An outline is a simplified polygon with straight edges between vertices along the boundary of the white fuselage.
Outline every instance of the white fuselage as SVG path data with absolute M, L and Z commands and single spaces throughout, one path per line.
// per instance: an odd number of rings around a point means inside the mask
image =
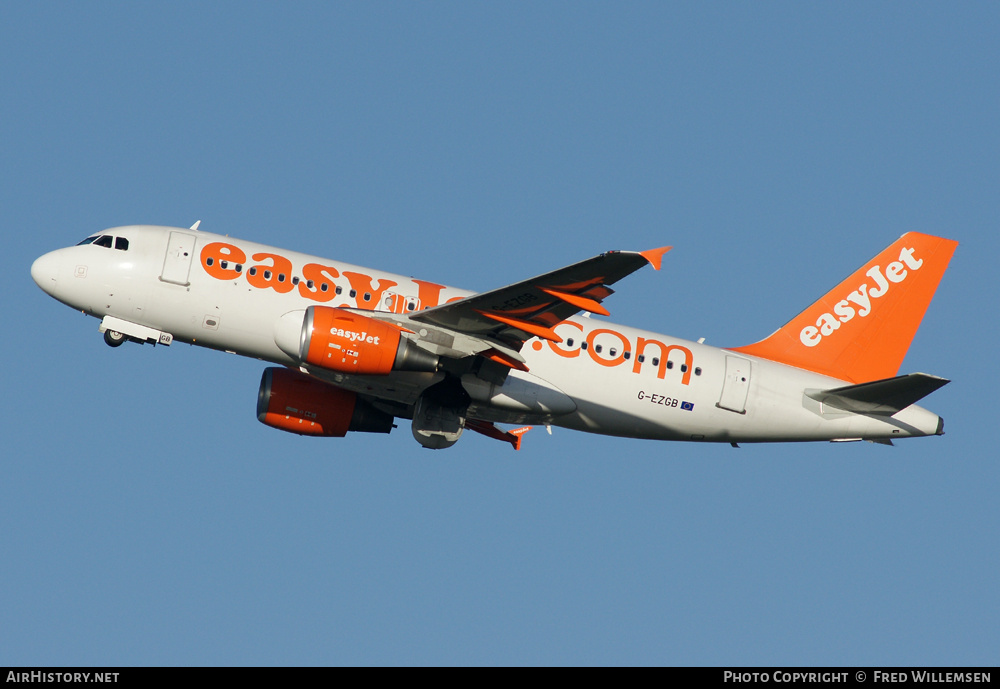
M 502 391 L 476 380 L 463 381 L 473 400 L 469 415 L 492 422 L 547 423 L 595 433 L 651 439 L 741 442 L 896 438 L 939 434 L 942 423 L 937 415 L 913 405 L 890 417 L 851 413 L 828 408 L 804 395 L 806 391 L 828 389 L 848 384 L 843 381 L 755 357 L 587 317 L 574 317 L 554 327 L 563 343 L 532 339 L 520 350 L 530 373 L 512 372 Z M 407 313 L 470 295 L 468 291 L 200 231 L 150 226 L 132 226 L 107 230 L 102 234 L 127 240 L 127 249 L 88 244 L 56 250 L 36 260 L 31 275 L 43 290 L 65 304 L 99 318 L 110 317 L 163 333 L 175 340 L 294 367 L 300 364 L 278 346 L 276 331 L 283 315 L 314 305 Z M 389 377 L 325 375 L 331 383 L 411 406 L 419 393 L 441 373 L 393 373 Z

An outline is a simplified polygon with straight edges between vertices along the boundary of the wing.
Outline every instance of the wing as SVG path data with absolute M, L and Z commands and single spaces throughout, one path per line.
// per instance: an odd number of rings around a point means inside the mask
M 409 320 L 441 328 L 471 337 L 497 341 L 517 352 L 525 341 L 535 336 L 560 343 L 561 337 L 553 331 L 555 325 L 582 311 L 610 315 L 600 303 L 613 292 L 609 286 L 648 264 L 659 270 L 663 255 L 673 247 L 663 247 L 643 252 L 611 251 L 581 262 L 517 283 L 412 314 Z
M 642 252 L 613 251 L 534 278 L 414 313 L 399 314 L 392 312 L 351 310 L 368 317 L 393 323 L 419 347 L 446 360 L 467 362 L 461 366 L 448 369 L 453 374 L 471 373 L 490 383 L 502 385 L 510 369 L 528 370 L 519 352 L 525 341 L 536 336 L 558 342 L 562 340 L 552 329 L 560 322 L 582 311 L 608 315 L 601 301 L 613 293 L 609 286 L 646 265 L 659 269 L 662 257 L 672 247 L 664 247 Z M 422 392 L 445 377 L 443 372 L 394 371 L 388 376 L 355 376 L 306 365 L 304 370 L 337 386 L 352 390 L 384 405 L 396 404 L 400 408 L 384 409 L 398 416 L 405 416 L 407 407 L 413 405 Z M 515 419 L 492 419 L 504 423 L 522 423 L 517 414 Z M 491 369 L 481 359 L 500 364 Z

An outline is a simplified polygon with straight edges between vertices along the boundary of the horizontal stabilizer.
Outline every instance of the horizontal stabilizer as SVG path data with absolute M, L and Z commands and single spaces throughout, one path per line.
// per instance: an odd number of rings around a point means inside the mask
M 826 390 L 805 391 L 807 396 L 827 406 L 854 413 L 885 415 L 890 416 L 911 405 L 950 382 L 946 379 L 922 373 L 915 373 L 902 376 Z

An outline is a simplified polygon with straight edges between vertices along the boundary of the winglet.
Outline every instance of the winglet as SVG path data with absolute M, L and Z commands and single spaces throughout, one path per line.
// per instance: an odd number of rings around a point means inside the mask
M 522 436 L 526 433 L 532 429 L 532 425 L 510 430 L 508 434 L 515 436 L 516 440 L 512 444 L 515 450 L 515 451 L 520 450 L 521 446 Z
M 466 419 L 465 426 L 469 429 L 491 438 L 510 443 L 515 450 L 520 450 L 521 442 L 523 434 L 530 430 L 532 426 L 526 426 L 508 431 L 504 431 L 496 427 L 493 423 L 470 419 Z
M 667 246 L 640 252 L 638 253 L 642 256 L 653 266 L 655 270 L 660 270 L 663 255 L 672 249 L 672 246 Z

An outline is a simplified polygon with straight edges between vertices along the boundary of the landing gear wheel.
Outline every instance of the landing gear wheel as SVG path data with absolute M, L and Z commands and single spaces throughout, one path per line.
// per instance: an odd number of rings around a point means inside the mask
M 104 333 L 104 339 L 107 345 L 114 347 L 119 347 L 127 340 L 127 336 L 121 332 L 110 330 L 106 330 Z

